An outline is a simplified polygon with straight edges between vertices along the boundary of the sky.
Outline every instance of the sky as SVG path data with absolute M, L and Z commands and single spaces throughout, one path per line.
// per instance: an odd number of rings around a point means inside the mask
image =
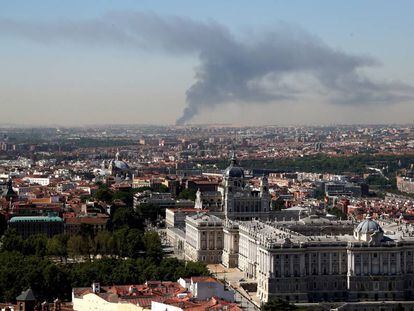
M 413 1 L 388 1 L 376 0 L 354 1 L 304 0 L 220 1 L 136 0 L 40 1 L 0 0 L 0 124 L 44 125 L 135 124 L 183 124 L 222 123 L 240 125 L 298 125 L 382 123 L 412 123 L 414 112 L 414 38 Z

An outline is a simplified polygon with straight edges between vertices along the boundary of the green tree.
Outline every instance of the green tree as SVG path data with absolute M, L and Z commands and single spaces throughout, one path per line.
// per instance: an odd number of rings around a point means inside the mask
M 143 222 L 131 207 L 119 207 L 114 212 L 110 221 L 110 225 L 113 231 L 115 231 L 125 226 L 129 228 L 142 228 Z
M 157 261 L 161 260 L 163 256 L 163 252 L 161 240 L 157 232 L 151 231 L 145 233 L 143 237 L 143 242 L 146 254 L 149 258 L 151 258 Z
M 127 240 L 127 236 L 129 232 L 129 228 L 125 226 L 124 226 L 113 233 L 114 240 L 115 244 L 116 254 L 122 257 L 128 257 L 130 253 L 129 244 L 128 246 Z
M 14 251 L 23 252 L 24 247 L 25 245 L 24 241 L 20 235 L 19 235 L 15 229 L 10 229 L 10 228 L 6 230 L 4 234 L 1 238 L 1 250 L 4 251 Z
M 4 214 L 2 213 L 0 213 L 0 236 L 4 234 L 4 233 L 7 229 L 7 222 Z
M 46 247 L 46 254 L 49 255 L 54 256 L 58 256 L 60 259 L 62 263 L 65 259 L 65 263 L 66 262 L 68 254 L 67 249 L 67 245 L 69 237 L 67 235 L 61 234 L 60 235 L 56 235 L 54 236 L 50 239 L 48 239 Z
M 132 258 L 136 258 L 142 256 L 144 252 L 143 235 L 141 231 L 137 229 L 129 229 L 129 230 L 126 237 L 127 248 L 128 252 L 128 256 Z
M 79 233 L 82 237 L 93 237 L 95 234 L 93 226 L 89 224 L 83 223 L 81 223 Z
M 166 193 L 170 192 L 169 191 L 169 189 L 166 185 L 162 184 L 159 186 L 159 192 Z
M 200 262 L 196 262 L 188 261 L 189 262 L 185 262 L 185 267 L 184 274 L 186 277 L 195 276 L 209 276 L 210 274 L 210 272 L 205 264 Z
M 24 242 L 24 248 L 23 253 L 27 255 L 35 255 L 42 258 L 46 255 L 46 247 L 48 239 L 46 235 L 40 234 L 38 235 L 33 235 L 28 237 Z
M 89 260 L 91 259 L 91 255 L 93 251 L 93 243 L 91 238 L 89 237 L 84 237 L 80 235 L 77 235 L 70 237 L 67 244 L 67 251 L 70 257 L 75 258 L 79 256 L 81 256 L 85 257 Z
M 192 189 L 184 189 L 179 193 L 178 198 L 178 199 L 182 199 L 195 201 L 196 197 L 196 191 Z
M 158 217 L 161 213 L 161 208 L 157 205 L 145 203 L 142 203 L 136 207 L 136 211 L 137 215 L 139 215 L 141 219 L 147 219 L 153 222 L 157 220 Z
M 110 232 L 106 231 L 102 231 L 98 232 L 94 239 L 94 254 L 95 256 L 99 254 L 103 256 L 112 255 L 115 253 L 116 249 L 115 245 L 114 238 Z
M 95 195 L 95 198 L 101 201 L 103 201 L 109 203 L 113 201 L 113 194 L 109 189 L 105 188 L 101 188 L 99 189 L 98 189 Z

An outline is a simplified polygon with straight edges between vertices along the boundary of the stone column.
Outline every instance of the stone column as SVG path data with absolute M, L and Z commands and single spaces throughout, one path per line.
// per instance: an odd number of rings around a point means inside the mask
M 361 275 L 364 275 L 364 271 L 363 260 L 363 254 L 360 253 L 360 260 L 361 258 L 360 263 L 360 269 Z
M 273 279 L 275 270 L 274 267 L 274 256 L 276 256 L 272 253 L 269 253 L 270 259 L 270 268 L 271 276 Z
M 338 252 L 338 266 L 339 264 L 338 270 L 340 276 L 342 273 L 342 253 L 340 252 Z
M 383 275 L 382 274 L 384 273 L 383 268 L 383 255 L 385 255 L 381 252 L 379 252 L 379 274 Z
M 317 255 L 318 260 L 317 265 L 318 263 L 318 274 L 321 275 L 321 254 L 322 253 L 318 252 L 318 257 Z
M 312 267 L 312 257 L 313 259 L 312 255 L 313 255 L 312 253 L 308 253 L 308 271 L 309 275 L 312 275 L 313 274 Z
M 306 271 L 305 266 L 305 254 L 301 253 L 300 256 L 300 274 L 301 276 L 305 276 L 306 274 L 305 269 Z
M 404 265 L 404 269 L 403 273 L 407 273 L 407 253 L 408 252 L 404 251 L 404 257 L 403 255 Z
M 330 252 L 329 255 L 329 273 L 331 276 L 332 272 L 332 252 Z
M 399 274 L 401 273 L 401 253 L 399 252 L 395 255 L 397 255 L 396 258 L 396 273 Z
M 390 252 L 386 253 L 388 254 L 388 275 L 391 275 L 391 257 Z
M 372 274 L 372 253 L 368 253 L 369 259 L 368 265 L 369 263 L 368 270 L 369 274 Z

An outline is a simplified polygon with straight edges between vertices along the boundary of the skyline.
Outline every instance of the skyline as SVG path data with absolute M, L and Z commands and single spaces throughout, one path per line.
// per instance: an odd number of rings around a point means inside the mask
M 364 3 L 332 4 L 322 1 L 313 2 L 314 7 L 304 1 L 282 2 L 263 2 L 261 6 L 241 5 L 232 1 L 222 5 L 218 2 L 213 2 L 201 9 L 187 1 L 157 2 L 140 2 L 124 1 L 115 3 L 92 1 L 84 6 L 79 0 L 59 6 L 49 1 L 41 2 L 4 2 L 0 18 L 0 38 L 5 44 L 0 47 L 0 65 L 4 74 L 0 77 L 0 108 L 3 112 L 2 124 L 47 125 L 58 124 L 63 126 L 97 124 L 173 124 L 178 119 L 192 124 L 219 123 L 242 125 L 336 124 L 413 123 L 414 67 L 409 57 L 414 49 L 414 44 L 408 40 L 414 29 L 408 13 L 413 6 L 409 1 L 402 1 L 398 7 L 382 1 L 368 1 Z M 309 14 L 310 10 L 319 10 L 318 14 Z M 342 16 L 332 15 L 340 9 Z M 229 14 L 233 9 L 240 14 Z

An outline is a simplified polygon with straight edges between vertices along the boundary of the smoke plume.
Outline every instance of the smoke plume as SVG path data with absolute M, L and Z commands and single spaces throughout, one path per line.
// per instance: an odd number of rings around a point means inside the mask
M 186 107 L 176 124 L 185 124 L 204 110 L 228 103 L 258 104 L 279 101 L 294 100 L 305 92 L 316 92 L 323 95 L 333 104 L 351 105 L 390 104 L 413 99 L 414 88 L 401 82 L 376 81 L 361 72 L 362 68 L 380 65 L 377 60 L 368 56 L 351 54 L 332 48 L 316 37 L 297 27 L 285 24 L 281 24 L 265 30 L 235 34 L 224 26 L 213 21 L 200 22 L 192 19 L 172 16 L 162 17 L 158 15 L 138 12 L 112 12 L 98 18 L 83 20 L 63 20 L 52 22 L 34 22 L 5 19 L 0 19 L 0 35 L 17 36 L 27 38 L 45 44 L 53 44 L 57 42 L 73 42 L 79 44 L 162 51 L 170 55 L 179 54 L 198 55 L 199 63 L 195 70 L 195 82 L 186 92 Z M 309 84 L 298 83 L 300 76 L 318 86 L 313 91 Z

